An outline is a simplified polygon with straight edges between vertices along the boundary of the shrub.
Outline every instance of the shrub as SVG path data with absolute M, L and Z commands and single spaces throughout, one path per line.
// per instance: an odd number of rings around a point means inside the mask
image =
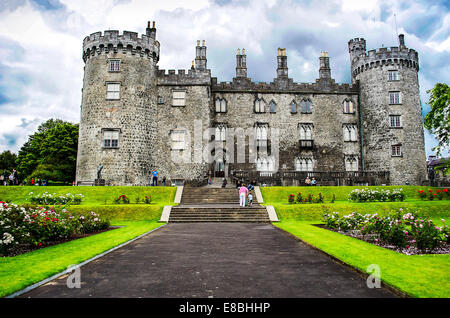
M 419 198 L 420 196 L 421 200 L 423 200 L 427 197 L 427 193 L 424 192 L 424 190 L 420 190 L 418 191 L 419 195 Z
M 41 205 L 54 205 L 63 204 L 61 205 L 71 204 L 80 205 L 84 198 L 83 194 L 74 194 L 68 193 L 65 195 L 58 195 L 55 193 L 51 194 L 47 192 L 35 194 L 31 191 L 28 195 L 31 203 Z
M 293 202 L 294 204 L 294 195 L 292 194 L 290 194 L 288 200 L 288 202 L 292 204 Z
M 130 199 L 125 195 L 121 195 L 115 199 L 114 202 L 117 204 L 123 203 L 124 204 L 128 204 L 130 203 Z
M 377 190 L 368 189 L 364 188 L 365 189 L 355 189 L 351 191 L 348 195 L 348 200 L 355 202 L 369 202 L 378 201 L 382 202 L 391 201 L 402 201 L 406 198 L 402 188 L 391 190 L 393 191 L 383 189 Z
M 297 203 L 303 203 L 303 198 L 301 193 L 299 192 L 297 195 L 297 199 L 296 197 Z
M 150 204 L 152 200 L 152 199 L 151 195 L 146 195 L 144 199 L 144 201 L 146 204 Z
M 52 241 L 68 238 L 75 234 L 82 234 L 109 228 L 109 221 L 102 219 L 92 211 L 89 216 L 75 215 L 69 212 L 65 209 L 60 209 L 41 207 L 37 208 L 33 207 L 28 207 L 5 203 L 0 201 L 0 253 L 5 254 L 12 248 L 20 244 L 41 246 L 43 242 Z

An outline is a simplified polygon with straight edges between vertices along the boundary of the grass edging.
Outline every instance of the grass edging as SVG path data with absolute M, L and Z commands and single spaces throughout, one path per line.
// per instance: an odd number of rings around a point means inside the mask
M 99 254 L 74 266 L 52 276 L 34 284 L 7 296 L 4 298 L 14 298 L 30 291 L 57 278 L 70 272 L 74 269 L 80 267 L 93 261 L 118 249 L 127 245 L 165 226 L 167 223 L 160 226 L 138 236 L 121 244 Z
M 277 226 L 274 227 L 295 239 L 327 256 L 337 263 L 347 268 L 356 273 L 363 278 L 366 279 L 370 276 L 367 272 L 362 271 L 362 270 L 347 263 L 317 247 L 303 240 L 294 234 L 287 231 Z M 404 292 L 391 285 L 380 279 L 381 281 L 382 287 L 387 289 L 391 292 L 400 297 L 405 298 L 410 298 L 411 296 Z

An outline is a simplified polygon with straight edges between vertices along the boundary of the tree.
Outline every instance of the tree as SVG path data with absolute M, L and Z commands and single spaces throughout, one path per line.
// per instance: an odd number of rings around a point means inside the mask
M 432 150 L 436 151 L 436 155 L 439 156 L 443 150 L 448 150 L 450 147 L 449 135 L 450 131 L 450 88 L 447 84 L 437 83 L 432 90 L 427 91 L 427 93 L 431 93 L 429 101 L 429 105 L 431 106 L 431 111 L 425 116 L 424 125 L 431 133 L 435 135 L 438 141 L 438 145 Z M 450 160 L 447 160 L 445 165 L 436 168 L 445 172 L 443 173 L 448 173 L 450 165 Z
M 6 150 L 0 154 L 0 173 L 3 173 L 4 170 L 11 171 L 16 167 L 16 163 L 15 162 L 17 158 L 17 155 L 8 150 Z
M 431 110 L 425 117 L 424 124 L 425 128 L 435 135 L 438 141 L 438 146 L 432 149 L 436 151 L 438 157 L 444 149 L 449 149 L 450 117 L 450 88 L 447 84 L 437 83 L 432 90 L 426 92 L 431 93 L 429 103 Z
M 37 132 L 30 136 L 27 142 L 23 145 L 18 154 L 17 163 L 18 170 L 23 178 L 31 178 L 31 177 L 56 181 L 70 182 L 74 179 L 76 167 L 76 163 L 78 140 L 78 125 L 63 121 L 59 119 L 50 119 L 43 123 L 39 126 Z

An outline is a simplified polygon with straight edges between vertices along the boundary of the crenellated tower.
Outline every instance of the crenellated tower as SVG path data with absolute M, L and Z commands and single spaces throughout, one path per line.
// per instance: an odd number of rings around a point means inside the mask
M 363 154 L 362 154 L 366 171 L 382 171 L 386 169 L 390 171 L 390 183 L 394 185 L 409 184 L 421 184 L 426 178 L 426 162 L 418 78 L 419 65 L 418 54 L 415 50 L 406 48 L 404 41 L 404 35 L 399 35 L 399 47 L 383 48 L 366 52 L 366 41 L 361 38 L 352 39 L 348 43 L 351 65 L 352 83 L 359 82 L 360 92 L 360 108 L 362 124 Z
M 93 180 L 97 178 L 97 168 L 99 164 L 103 164 L 102 179 L 108 180 L 111 185 L 144 185 L 148 183 L 148 176 L 153 166 L 153 159 L 154 151 L 151 147 L 155 138 L 156 128 L 155 124 L 151 119 L 156 117 L 156 98 L 157 94 L 156 79 L 157 62 L 159 61 L 160 45 L 156 38 L 156 30 L 155 23 L 148 22 L 146 33 L 140 36 L 134 32 L 125 31 L 121 34 L 115 30 L 94 33 L 84 39 L 83 44 L 83 59 L 85 63 L 82 95 L 81 114 L 76 180 L 81 181 Z

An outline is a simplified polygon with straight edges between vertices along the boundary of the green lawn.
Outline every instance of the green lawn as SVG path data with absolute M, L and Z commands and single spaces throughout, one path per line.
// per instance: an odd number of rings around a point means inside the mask
M 161 205 L 173 205 L 173 203 L 176 191 L 176 187 L 141 187 L 135 186 L 131 187 L 123 186 L 119 187 L 99 186 L 25 186 L 0 186 L 0 201 L 10 201 L 18 204 L 29 203 L 29 193 L 32 192 L 36 194 L 46 192 L 60 194 L 64 194 L 68 193 L 75 194 L 83 194 L 85 198 L 81 205 L 112 205 L 114 199 L 123 194 L 130 198 L 130 203 L 135 203 L 135 199 L 139 196 L 142 201 L 145 195 L 152 195 L 152 202 Z
M 413 297 L 450 297 L 450 255 L 413 255 L 409 256 L 386 249 L 312 225 L 321 223 L 323 213 L 327 208 L 329 212 L 338 212 L 342 215 L 354 212 L 386 214 L 401 208 L 416 211 L 423 215 L 428 214 L 437 224 L 441 226 L 441 219 L 450 220 L 450 200 L 436 201 L 421 201 L 416 194 L 419 189 L 429 189 L 425 187 L 403 187 L 408 199 L 404 202 L 393 202 L 353 203 L 346 201 L 347 194 L 356 187 L 273 187 L 261 188 L 265 205 L 273 205 L 277 212 L 280 222 L 273 225 L 291 233 L 307 243 L 360 270 L 366 272 L 368 266 L 372 264 L 379 264 L 381 271 L 381 279 L 387 284 Z M 325 204 L 288 204 L 287 199 L 289 194 L 305 193 L 307 195 L 309 191 L 316 195 L 320 192 L 326 196 Z M 337 201 L 331 205 L 326 197 L 335 192 Z
M 81 205 L 66 206 L 69 211 L 82 214 L 94 211 L 102 217 L 110 219 L 113 226 L 122 226 L 121 228 L 60 244 L 13 257 L 0 257 L 0 297 L 6 296 L 67 269 L 68 266 L 78 264 L 164 224 L 158 222 L 164 205 L 174 205 L 173 201 L 176 191 L 175 187 L 46 187 L 10 187 L 0 187 L 0 200 L 18 203 L 30 203 L 27 200 L 29 192 L 46 192 L 61 194 L 70 193 L 75 194 L 80 193 L 86 196 Z M 137 196 L 152 195 L 152 204 L 111 204 L 113 199 L 123 193 L 131 198 L 132 203 Z

